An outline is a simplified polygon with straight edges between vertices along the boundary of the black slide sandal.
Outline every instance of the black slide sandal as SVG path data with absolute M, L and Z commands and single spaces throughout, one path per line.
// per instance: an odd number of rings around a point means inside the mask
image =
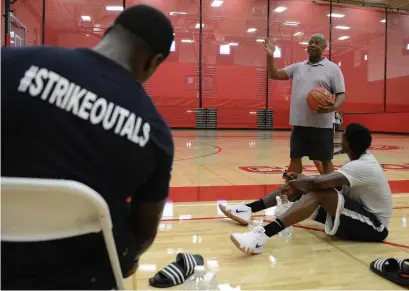
M 400 267 L 400 276 L 409 279 L 409 259 L 397 259 L 398 262 Z
M 183 284 L 189 276 L 190 277 L 194 272 L 194 268 L 197 266 L 204 266 L 204 261 L 202 255 L 194 255 L 186 253 L 179 253 L 176 257 L 176 261 L 170 264 L 161 270 L 157 273 L 151 278 L 149 280 L 150 285 L 157 288 L 167 288 L 172 287 Z
M 409 288 L 409 268 L 408 259 L 399 259 L 390 258 L 386 259 L 378 259 L 374 261 L 370 264 L 370 268 L 373 272 L 382 277 L 398 285 Z

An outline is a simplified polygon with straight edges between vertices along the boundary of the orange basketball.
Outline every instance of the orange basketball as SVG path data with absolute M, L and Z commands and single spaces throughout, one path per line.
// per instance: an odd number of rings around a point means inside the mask
M 328 90 L 324 88 L 313 88 L 309 93 L 307 97 L 307 103 L 311 110 L 315 112 L 316 112 L 319 105 L 323 106 L 327 106 L 328 104 L 328 100 L 333 101 L 333 97 L 331 93 Z

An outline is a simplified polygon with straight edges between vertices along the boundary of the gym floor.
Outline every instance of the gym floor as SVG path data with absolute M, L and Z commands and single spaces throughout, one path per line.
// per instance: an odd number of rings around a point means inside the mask
M 148 285 L 148 279 L 165 266 L 174 261 L 177 253 L 182 252 L 203 255 L 207 269 L 216 272 L 218 282 L 224 291 L 233 288 L 244 290 L 289 289 L 351 289 L 396 290 L 400 287 L 373 274 L 369 269 L 370 262 L 378 258 L 409 258 L 409 230 L 407 224 L 409 209 L 409 136 L 389 135 L 374 135 L 371 151 L 383 166 L 392 188 L 394 209 L 389 229 L 390 233 L 386 241 L 380 244 L 349 242 L 340 241 L 326 236 L 321 225 L 311 221 L 305 221 L 293 228 L 293 238 L 287 241 L 279 237 L 272 238 L 265 247 L 265 253 L 249 257 L 240 252 L 229 239 L 231 232 L 247 232 L 248 228 L 239 225 L 224 217 L 218 209 L 217 204 L 227 202 L 233 204 L 260 198 L 277 187 L 282 181 L 281 174 L 288 164 L 289 158 L 289 132 L 221 131 L 173 131 L 176 153 L 171 184 L 172 188 L 155 243 L 141 259 L 139 269 L 135 275 L 126 280 L 126 288 L 131 289 L 156 289 Z M 274 207 L 253 217 L 253 223 L 260 224 L 273 219 Z M 316 174 L 315 168 L 310 160 L 305 159 L 305 174 Z M 347 156 L 339 155 L 334 158 L 334 164 L 341 167 Z M 337 133 L 335 142 L 340 142 L 341 133 Z M 181 289 L 180 285 L 172 289 Z

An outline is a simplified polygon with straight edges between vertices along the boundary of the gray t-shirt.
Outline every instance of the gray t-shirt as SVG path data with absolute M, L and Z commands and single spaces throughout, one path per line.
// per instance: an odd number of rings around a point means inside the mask
M 387 228 L 392 214 L 392 193 L 387 179 L 381 166 L 373 155 L 369 153 L 365 153 L 357 160 L 347 162 L 344 166 L 337 170 L 347 178 L 350 184 L 350 187 L 343 187 L 342 194 L 345 196 L 362 204 L 364 208 L 375 215 L 382 223 Z
M 326 89 L 333 94 L 345 93 L 345 87 L 344 78 L 341 69 L 334 63 L 325 58 L 322 61 L 316 64 L 312 64 L 308 61 L 305 61 L 293 64 L 284 68 L 288 75 L 293 81 L 292 86 L 291 100 L 290 117 L 290 124 L 293 126 L 300 126 L 322 128 L 333 128 L 334 112 L 325 114 L 321 114 L 314 112 L 308 107 L 306 99 L 310 91 L 315 88 L 322 87 Z

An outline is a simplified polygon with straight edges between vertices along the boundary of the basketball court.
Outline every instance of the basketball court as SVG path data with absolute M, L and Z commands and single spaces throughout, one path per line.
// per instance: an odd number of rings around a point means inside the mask
M 362 289 L 382 290 L 399 289 L 399 287 L 373 274 L 369 269 L 370 262 L 378 258 L 409 258 L 409 230 L 407 224 L 409 209 L 409 136 L 389 135 L 374 135 L 372 152 L 383 166 L 392 188 L 394 207 L 389 236 L 384 244 L 345 242 L 329 238 L 323 233 L 321 225 L 311 221 L 306 221 L 294 227 L 292 239 L 286 241 L 280 237 L 273 237 L 268 243 L 263 254 L 249 257 L 240 252 L 229 239 L 230 232 L 248 232 L 248 227 L 240 226 L 222 215 L 218 209 L 217 204 L 226 202 L 231 203 L 258 199 L 282 182 L 281 173 L 287 165 L 289 153 L 289 132 L 219 131 L 174 131 L 176 153 L 169 201 L 166 206 L 155 243 L 140 261 L 140 268 L 134 276 L 125 282 L 128 289 L 155 289 L 149 286 L 148 279 L 175 259 L 177 253 L 184 252 L 203 255 L 207 269 L 217 273 L 217 279 L 222 288 L 239 288 L 243 290 L 290 289 Z M 273 219 L 274 208 L 252 218 L 256 225 Z M 339 155 L 334 158 L 334 165 L 343 165 L 346 155 Z M 310 161 L 306 160 L 306 173 L 315 174 L 314 167 Z M 341 133 L 337 133 L 337 142 Z
M 260 128 L 272 128 L 274 110 L 274 128 L 288 128 L 290 83 L 273 83 L 265 78 L 265 54 L 260 45 L 267 33 L 264 28 L 269 25 L 269 35 L 281 38 L 283 60 L 277 60 L 280 66 L 305 59 L 306 37 L 318 31 L 330 32 L 329 19 L 340 21 L 328 6 L 315 1 L 236 1 L 221 12 L 211 5 L 212 1 L 151 1 L 137 0 L 115 1 L 90 1 L 88 6 L 81 1 L 48 0 L 44 1 L 18 1 L 13 7 L 18 13 L 10 15 L 9 46 L 40 44 L 40 32 L 47 30 L 41 37 L 42 44 L 66 47 L 93 47 L 117 13 L 127 6 L 148 2 L 166 12 L 177 27 L 172 58 L 163 65 L 161 75 L 146 83 L 145 89 L 159 105 L 158 108 L 171 127 L 251 128 L 255 130 L 174 130 L 175 157 L 170 194 L 154 244 L 141 258 L 138 271 L 125 281 L 126 288 L 132 290 L 153 290 L 147 280 L 174 260 L 177 254 L 183 252 L 203 255 L 206 269 L 216 273 L 220 290 L 297 290 L 301 289 L 338 290 L 397 290 L 404 289 L 372 273 L 369 268 L 369 263 L 378 258 L 409 258 L 409 135 L 374 134 L 371 151 L 382 165 L 389 180 L 393 195 L 393 214 L 389 227 L 389 236 L 383 244 L 338 241 L 324 234 L 322 225 L 311 221 L 305 221 L 293 227 L 292 237 L 286 241 L 277 235 L 268 241 L 262 254 L 255 256 L 246 256 L 235 247 L 229 237 L 232 232 L 247 232 L 250 228 L 241 226 L 225 217 L 218 208 L 219 203 L 235 204 L 259 199 L 279 186 L 283 181 L 281 177 L 289 162 L 290 132 L 256 130 Z M 343 69 L 348 87 L 347 111 L 364 113 L 354 115 L 358 122 L 372 124 L 371 129 L 387 132 L 407 132 L 408 102 L 403 93 L 409 77 L 406 68 L 409 50 L 406 7 L 407 1 L 396 1 L 395 7 L 401 8 L 401 12 L 342 5 L 331 0 L 334 11 L 350 18 L 344 23 L 354 28 L 344 37 L 349 26 L 337 26 L 330 49 L 332 60 Z M 253 215 L 253 225 L 265 224 L 274 219 L 275 208 Z M 279 5 L 298 14 L 291 14 L 291 20 L 302 19 L 303 32 L 294 30 L 299 23 L 280 17 Z M 304 174 L 311 175 L 318 174 L 312 162 L 304 158 Z M 336 155 L 333 161 L 337 168 L 344 163 L 347 155 Z M 204 50 L 197 34 L 200 30 L 212 35 L 203 40 Z M 271 123 L 270 127 L 259 126 L 259 118 Z M 340 142 L 341 131 L 336 133 L 336 143 Z M 204 116 L 219 116 L 208 120 L 201 120 Z M 202 83 L 199 82 L 199 71 L 203 72 Z M 265 13 L 268 2 L 272 13 Z M 183 285 L 168 289 L 182 289 Z

